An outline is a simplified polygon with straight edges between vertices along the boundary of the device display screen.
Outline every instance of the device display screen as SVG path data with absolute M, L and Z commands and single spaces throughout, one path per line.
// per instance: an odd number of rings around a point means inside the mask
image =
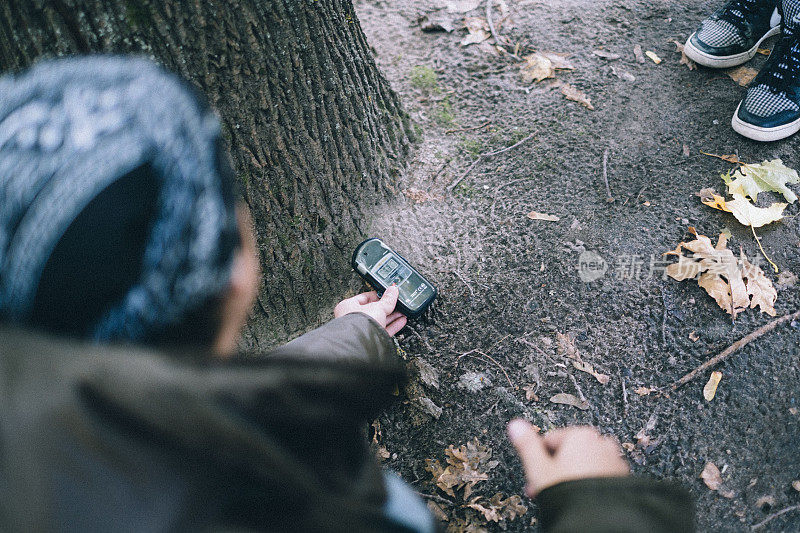
M 398 286 L 400 299 L 411 309 L 417 309 L 432 296 L 434 289 L 418 274 L 406 265 L 404 261 L 393 253 L 388 252 L 376 263 L 371 273 L 387 287 L 394 283 Z

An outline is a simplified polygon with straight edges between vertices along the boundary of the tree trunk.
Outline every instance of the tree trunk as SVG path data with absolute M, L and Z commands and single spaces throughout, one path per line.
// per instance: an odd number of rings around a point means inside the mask
M 348 261 L 373 207 L 394 191 L 392 184 L 413 133 L 396 97 L 374 62 L 350 0 L 39 0 L 3 0 L 0 6 L 0 70 L 24 68 L 40 58 L 90 52 L 144 53 L 196 84 L 222 116 L 224 130 L 244 194 L 255 220 L 265 282 L 250 324 L 253 344 L 267 346 L 320 321 L 320 315 L 353 284 Z

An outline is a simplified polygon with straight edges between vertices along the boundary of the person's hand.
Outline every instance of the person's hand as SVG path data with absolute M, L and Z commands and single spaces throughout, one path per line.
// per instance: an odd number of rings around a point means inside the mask
M 507 429 L 510 439 L 514 445 L 522 461 L 527 482 L 525 490 L 527 495 L 532 498 L 544 489 L 564 481 L 586 478 L 626 476 L 630 473 L 627 462 L 622 458 L 620 447 L 615 439 L 603 436 L 595 429 L 586 425 L 553 430 L 542 436 L 526 421 L 517 419 L 510 422 Z
M 342 301 L 334 308 L 334 316 L 338 318 L 347 314 L 359 312 L 368 315 L 385 328 L 389 335 L 393 336 L 401 330 L 407 323 L 407 317 L 400 312 L 394 311 L 399 294 L 399 289 L 393 284 L 384 291 L 383 297 L 379 299 L 375 291 L 362 293 Z

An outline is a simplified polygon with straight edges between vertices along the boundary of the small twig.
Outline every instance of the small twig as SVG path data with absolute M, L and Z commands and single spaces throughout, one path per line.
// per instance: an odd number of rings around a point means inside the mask
M 487 121 L 482 124 L 478 126 L 463 128 L 457 129 L 453 129 L 445 131 L 445 134 L 450 134 L 476 130 L 481 129 L 487 127 L 491 125 L 491 121 Z
M 445 161 L 431 179 L 431 182 L 435 182 L 436 180 L 442 173 L 450 163 L 453 159 L 454 158 L 450 158 Z
M 603 159 L 603 179 L 605 184 L 607 195 L 606 201 L 609 203 L 613 203 L 615 200 L 612 195 L 611 192 L 608 179 L 608 172 L 607 168 L 608 162 L 609 150 L 607 147 L 604 152 Z
M 572 373 L 568 373 L 568 375 L 573 383 L 573 384 L 577 391 L 579 397 L 581 401 L 586 402 L 587 402 L 587 400 L 580 386 L 577 381 L 577 380 Z
M 453 272 L 466 286 L 469 290 L 471 297 L 472 300 L 474 300 L 474 293 L 473 289 L 471 285 L 463 276 L 460 272 L 459 270 L 454 270 Z
M 500 37 L 497 33 L 496 29 L 493 22 L 493 0 L 487 0 L 486 7 L 486 17 L 487 21 L 491 34 L 494 39 L 496 44 L 502 47 L 505 43 Z
M 469 166 L 467 170 L 447 187 L 447 191 L 452 191 L 472 170 L 479 162 L 490 157 L 496 156 L 515 148 L 526 142 L 536 134 L 532 133 L 520 141 L 512 145 L 502 149 L 479 155 L 477 159 Z
M 739 165 L 744 164 L 739 160 L 738 155 L 735 155 L 735 161 L 731 160 L 730 156 L 722 156 L 715 154 L 705 152 L 701 150 L 700 153 L 704 155 L 720 159 L 729 163 Z
M 755 530 L 759 529 L 775 518 L 776 518 L 786 513 L 797 510 L 800 510 L 800 504 L 785 508 L 770 515 L 760 522 L 751 526 L 751 530 L 755 531 Z
M 437 495 L 424 493 L 416 491 L 419 496 L 452 506 L 456 505 L 455 503 L 445 498 L 441 497 Z
M 516 389 L 516 386 L 514 385 L 504 367 L 491 356 L 477 349 L 473 349 L 460 355 L 456 361 L 456 366 L 462 358 L 467 356 L 477 358 L 474 354 L 476 353 L 488 359 L 500 368 L 512 389 Z
M 780 325 L 793 320 L 800 319 L 800 310 L 793 313 L 785 315 L 755 330 L 730 346 L 720 353 L 705 362 L 693 370 L 671 384 L 667 388 L 673 391 L 691 381 L 701 373 L 710 368 L 715 366 L 743 347 L 764 335 L 770 332 Z
M 761 253 L 774 269 L 775 273 L 779 273 L 779 268 L 770 258 L 765 251 L 763 247 L 760 239 L 755 231 L 755 227 L 751 225 L 751 229 L 760 249 Z
M 626 387 L 626 380 L 624 376 L 621 379 L 622 394 L 623 400 L 623 415 L 627 417 L 628 405 L 628 395 Z

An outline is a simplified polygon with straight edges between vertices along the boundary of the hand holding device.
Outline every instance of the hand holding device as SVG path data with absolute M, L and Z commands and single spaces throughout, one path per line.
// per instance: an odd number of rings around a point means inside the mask
M 368 284 L 374 288 L 379 296 L 393 284 L 397 285 L 399 292 L 397 303 L 397 310 L 409 318 L 415 318 L 421 315 L 430 305 L 438 294 L 434 285 L 413 267 L 402 257 L 379 239 L 373 238 L 361 243 L 354 252 L 352 260 L 352 267 Z
M 380 299 L 375 291 L 362 293 L 342 301 L 334 308 L 334 316 L 338 318 L 351 313 L 360 312 L 368 315 L 386 329 L 390 336 L 394 336 L 398 332 L 406 325 L 407 317 L 398 311 L 394 311 L 397 302 L 399 291 L 396 286 L 390 286 Z

